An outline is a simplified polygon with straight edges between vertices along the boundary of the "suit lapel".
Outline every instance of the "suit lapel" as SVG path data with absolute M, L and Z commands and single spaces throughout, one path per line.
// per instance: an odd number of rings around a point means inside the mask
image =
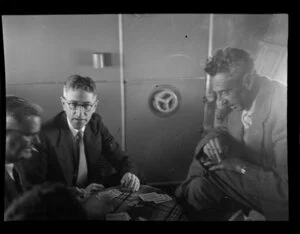
M 243 126 L 241 120 L 241 114 L 242 112 L 238 110 L 234 110 L 230 113 L 230 117 L 228 119 L 228 130 L 231 136 L 235 138 L 234 139 L 238 141 L 238 142 L 242 142 L 243 140 Z
M 86 127 L 84 135 L 84 141 L 86 160 L 87 158 L 88 171 L 91 167 L 91 166 L 95 164 L 98 159 L 99 159 L 102 146 L 101 137 L 102 136 L 96 136 L 92 130 L 91 126 L 89 123 Z
M 7 202 L 10 203 L 11 203 L 13 199 L 17 197 L 20 193 L 18 191 L 16 187 L 15 181 L 11 178 L 5 168 L 5 189 L 5 199 L 7 199 Z M 5 204 L 6 207 L 9 204 Z
M 68 126 L 66 119 L 66 116 L 67 115 L 63 114 L 59 122 L 59 132 L 56 151 L 57 149 L 57 155 L 60 166 L 63 173 L 66 181 L 68 185 L 72 185 L 73 183 L 73 176 L 75 168 L 75 165 L 78 165 L 78 160 L 76 155 L 75 154 L 75 144 L 73 135 Z
M 246 131 L 247 136 L 244 143 L 248 153 L 245 157 L 254 163 L 261 163 L 263 159 L 261 152 L 264 133 L 264 123 L 270 111 L 271 103 L 271 96 L 273 92 L 273 87 L 268 79 L 259 76 L 259 80 L 261 87 L 258 93 L 256 104 L 254 111 L 252 115 L 252 124 Z M 239 142 L 243 142 L 244 132 L 244 128 L 242 123 L 241 118 L 242 111 L 235 110 L 230 113 L 230 117 L 228 120 L 228 130 L 231 135 Z
M 30 186 L 30 185 L 26 179 L 25 176 L 26 175 L 22 167 L 18 165 L 20 164 L 16 163 L 14 167 L 15 167 L 15 169 L 17 172 L 19 177 L 19 181 L 21 188 L 23 191 L 31 187 Z
M 255 160 L 257 163 L 261 163 L 262 158 L 261 151 L 264 133 L 264 122 L 266 119 L 270 111 L 271 105 L 271 97 L 273 90 L 273 86 L 272 86 L 267 83 L 271 81 L 266 80 L 266 78 L 262 78 L 261 83 L 261 87 L 257 97 L 256 104 L 254 111 L 252 115 L 252 124 L 247 130 L 247 145 L 252 152 L 253 154 L 254 152 L 257 157 L 260 157 Z

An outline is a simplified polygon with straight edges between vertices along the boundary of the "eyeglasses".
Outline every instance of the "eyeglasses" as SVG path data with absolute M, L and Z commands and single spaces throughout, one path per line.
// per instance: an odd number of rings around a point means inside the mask
M 64 100 L 68 105 L 71 110 L 75 110 L 79 108 L 80 107 L 81 107 L 85 110 L 84 111 L 88 112 L 92 110 L 92 109 L 96 103 L 98 101 L 96 101 L 93 103 L 86 103 L 80 104 L 77 102 L 69 102 L 63 97 L 62 97 Z

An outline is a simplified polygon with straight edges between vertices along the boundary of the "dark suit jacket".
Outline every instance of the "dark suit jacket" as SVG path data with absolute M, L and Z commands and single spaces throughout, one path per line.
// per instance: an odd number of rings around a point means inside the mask
M 231 145 L 231 156 L 239 157 L 253 165 L 247 169 L 247 172 L 243 177 L 236 173 L 224 172 L 228 174 L 232 177 L 232 181 L 236 180 L 237 184 L 241 184 L 241 190 L 246 194 L 260 201 L 261 207 L 265 215 L 268 220 L 284 220 L 288 219 L 288 202 L 289 198 L 288 183 L 287 152 L 287 88 L 277 82 L 263 77 L 258 77 L 261 87 L 257 97 L 256 106 L 252 118 L 252 124 L 248 131 L 248 138 L 247 142 L 243 142 L 243 126 L 241 120 L 241 111 L 234 110 L 228 116 L 228 121 L 224 125 L 209 132 L 198 144 L 195 152 L 195 156 L 191 165 L 186 179 L 177 190 L 177 194 L 179 197 L 184 195 L 189 188 L 189 183 L 193 178 L 198 176 L 200 170 L 199 157 L 201 156 L 203 146 L 211 139 L 217 136 L 226 139 L 231 139 L 227 142 Z M 221 175 L 221 170 L 215 173 Z
M 131 172 L 137 175 L 137 171 L 129 159 L 121 150 L 118 144 L 103 123 L 100 115 L 94 113 L 91 119 L 86 126 L 84 134 L 84 138 L 85 152 L 87 161 L 88 173 L 88 184 L 95 182 L 96 183 L 101 183 L 107 186 L 109 185 L 108 179 L 116 172 L 118 182 L 126 172 Z M 47 167 L 45 174 L 47 181 L 51 181 L 64 183 L 67 186 L 75 186 L 77 177 L 78 165 L 78 157 L 75 153 L 75 140 L 68 125 L 65 112 L 61 112 L 43 125 L 41 133 L 42 147 L 41 151 L 43 152 L 41 156 L 45 159 Z
M 24 192 L 32 187 L 31 180 L 32 179 L 28 179 L 28 175 L 22 166 L 18 163 L 17 162 L 14 166 L 16 169 L 18 173 L 20 182 L 18 187 L 16 181 L 11 178 L 5 168 L 5 176 L 4 195 L 4 210 L 8 209 L 7 208 L 13 201 L 15 199 L 22 195 Z
M 5 178 L 4 195 L 4 209 L 5 211 L 8 207 L 12 202 L 12 201 L 20 195 L 22 194 L 23 190 L 19 191 L 17 187 L 15 182 L 8 174 L 6 170 L 5 171 Z

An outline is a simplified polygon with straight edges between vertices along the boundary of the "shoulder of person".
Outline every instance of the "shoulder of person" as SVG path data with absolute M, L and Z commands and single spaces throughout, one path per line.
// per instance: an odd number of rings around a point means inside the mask
M 272 91 L 273 96 L 277 97 L 281 99 L 282 99 L 286 98 L 287 94 L 287 86 L 281 83 L 276 80 L 273 80 L 267 77 L 262 77 L 264 76 L 260 77 L 261 83 L 264 89 L 268 89 L 269 90 L 271 88 L 273 92 Z
M 48 135 L 52 135 L 56 133 L 54 132 L 58 132 L 59 128 L 61 128 L 64 124 L 68 123 L 66 121 L 66 116 L 64 111 L 62 111 L 50 119 L 46 121 L 42 124 L 41 132 L 40 136 L 42 137 Z
M 103 121 L 101 116 L 97 113 L 93 113 L 93 114 L 88 124 L 88 125 L 92 130 L 92 131 L 96 133 L 100 131 L 103 127 Z
M 66 116 L 64 111 L 62 111 L 60 112 L 56 115 L 43 123 L 42 126 L 42 130 L 48 130 L 49 128 L 53 128 L 54 126 L 58 126 L 59 124 L 65 120 Z
M 274 81 L 274 88 L 272 104 L 272 111 L 276 117 L 277 121 L 279 121 L 283 123 L 281 124 L 286 124 L 287 118 L 287 87 L 280 83 L 276 81 Z
M 281 83 L 275 80 L 273 80 L 264 77 L 265 81 L 264 90 L 272 90 L 268 92 L 270 94 L 265 97 L 265 98 L 269 99 L 271 104 L 270 109 L 269 119 L 273 121 L 281 122 L 284 124 L 285 123 L 281 121 L 286 121 L 287 109 L 287 87 Z
M 102 121 L 102 116 L 101 118 L 100 114 L 96 113 L 93 113 L 90 121 L 99 122 L 97 121 Z
M 287 86 L 286 86 L 283 84 L 275 80 L 273 81 L 274 89 L 274 93 L 276 97 L 278 97 L 282 100 L 286 101 L 285 98 L 287 98 Z

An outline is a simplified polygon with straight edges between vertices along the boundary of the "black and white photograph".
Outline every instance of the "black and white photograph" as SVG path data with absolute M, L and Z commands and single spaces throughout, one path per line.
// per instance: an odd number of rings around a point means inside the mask
M 289 21 L 289 13 L 116 13 L 91 14 L 1 14 L 4 67 L 4 80 L 6 120 L 4 167 L 4 221 L 49 220 L 90 220 L 111 223 L 118 221 L 140 222 L 159 221 L 169 222 L 234 221 L 290 221 L 287 119 L 287 92 Z

